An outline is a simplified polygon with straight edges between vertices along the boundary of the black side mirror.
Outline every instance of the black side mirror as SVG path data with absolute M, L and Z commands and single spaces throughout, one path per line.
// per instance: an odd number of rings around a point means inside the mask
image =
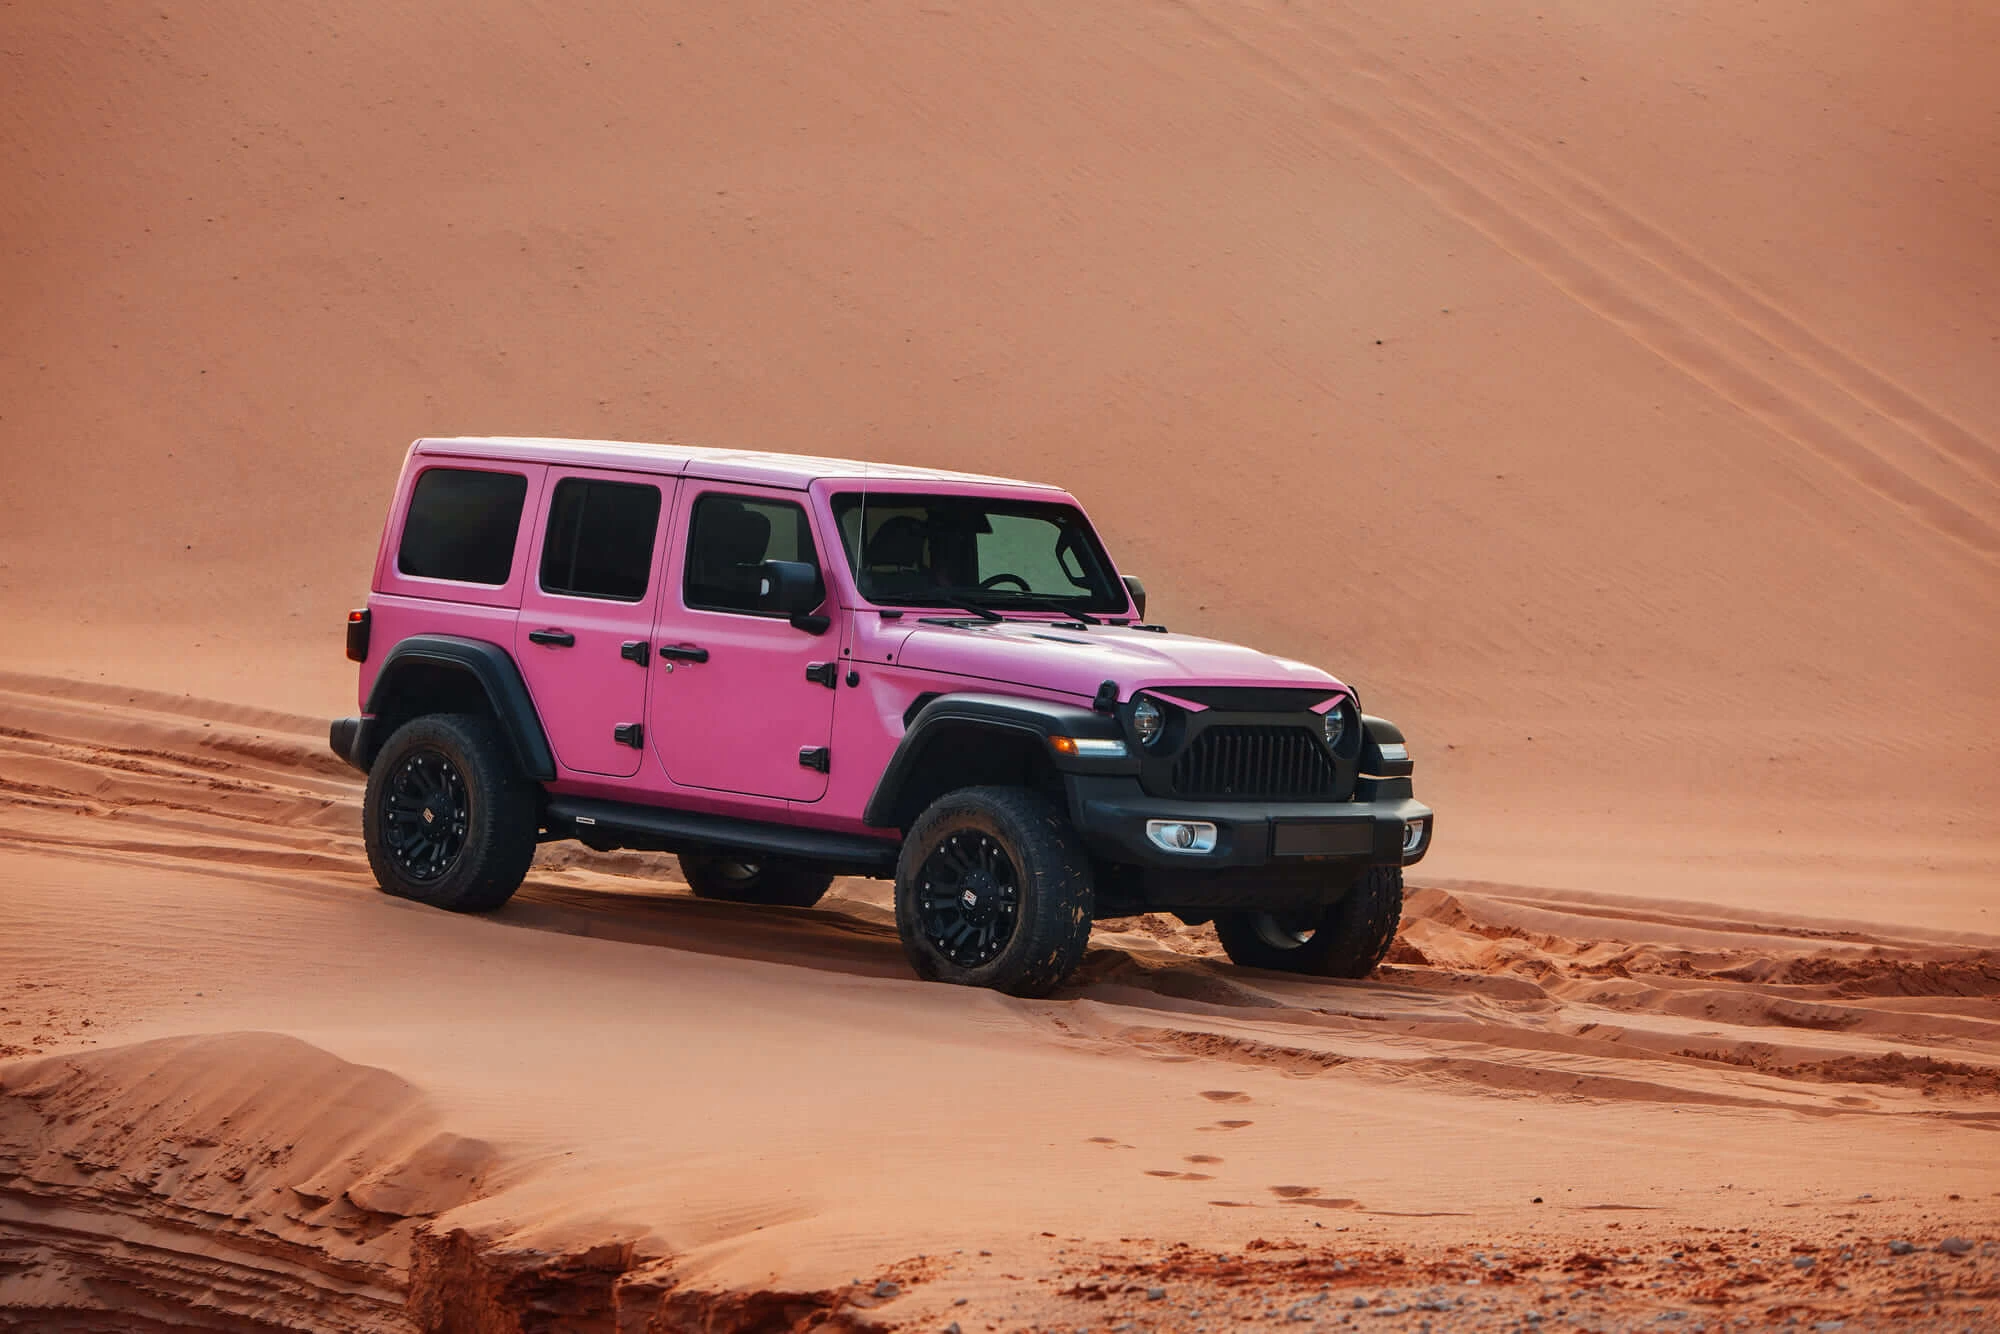
M 823 633 L 830 624 L 829 618 L 811 614 L 825 599 L 825 590 L 817 568 L 809 562 L 766 560 L 759 567 L 759 604 L 768 610 L 788 616 L 795 627 L 817 634 Z
M 1123 583 L 1131 598 L 1139 619 L 1143 621 L 1145 617 L 1147 600 L 1145 587 L 1140 579 L 1135 576 L 1123 576 Z

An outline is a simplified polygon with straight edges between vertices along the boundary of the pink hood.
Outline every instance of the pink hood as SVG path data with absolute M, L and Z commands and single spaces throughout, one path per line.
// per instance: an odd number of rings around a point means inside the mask
M 900 663 L 908 668 L 976 678 L 1007 685 L 1093 698 L 1103 680 L 1117 681 L 1122 701 L 1144 687 L 1170 691 L 1174 685 L 1325 687 L 1331 692 L 1346 689 L 1336 678 L 1318 668 L 1234 644 L 1189 635 L 1141 631 L 1100 625 L 1084 630 L 1055 629 L 1048 622 L 1011 621 L 964 627 L 918 624 L 899 648 Z

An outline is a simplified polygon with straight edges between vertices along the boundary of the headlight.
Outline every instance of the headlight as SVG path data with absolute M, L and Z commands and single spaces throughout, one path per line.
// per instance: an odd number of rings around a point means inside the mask
M 1134 707 L 1132 718 L 1135 730 L 1142 744 L 1150 746 L 1158 740 L 1164 729 L 1164 711 L 1150 699 L 1141 698 Z
M 1323 719 L 1325 739 L 1329 747 L 1337 750 L 1344 735 L 1347 723 L 1346 714 L 1346 707 L 1344 703 L 1328 710 Z

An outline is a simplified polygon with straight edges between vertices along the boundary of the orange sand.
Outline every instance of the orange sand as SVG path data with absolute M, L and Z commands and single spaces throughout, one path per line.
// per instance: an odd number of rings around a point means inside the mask
M 1715 1261 L 1680 1287 L 1626 1292 L 1648 1304 L 1720 1284 L 1726 1307 L 1862 1315 L 1892 1309 L 1961 1326 L 1992 1259 L 1927 1260 L 1942 1278 L 1875 1268 L 1880 1240 L 1995 1237 L 2000 1066 L 2000 18 L 1973 5 L 0 5 L 0 1329 L 20 1312 L 148 1302 L 150 1315 L 507 1329 L 528 1293 L 619 1293 L 671 1320 L 1171 1324 L 1180 1307 L 1052 1297 L 1103 1262 L 1209 1291 L 1271 1280 L 1204 1270 L 1168 1247 L 1231 1251 L 1253 1239 L 1395 1253 L 1428 1275 L 1510 1244 L 1564 1288 L 1618 1280 L 1559 1262 L 1614 1237 L 1829 1245 L 1824 1265 L 1730 1288 Z M 1254 976 L 1216 961 L 1212 935 L 1151 919 L 1103 928 L 1083 979 L 1047 1003 L 918 987 L 893 946 L 881 885 L 851 882 L 822 912 L 739 910 L 685 896 L 667 859 L 554 854 L 492 922 L 446 918 L 380 898 L 355 839 L 355 778 L 325 752 L 321 719 L 353 707 L 340 647 L 402 450 L 416 434 L 487 431 L 693 440 L 976 468 L 1060 482 L 1176 628 L 1236 637 L 1325 665 L 1411 735 L 1440 840 L 1378 980 L 1359 986 Z

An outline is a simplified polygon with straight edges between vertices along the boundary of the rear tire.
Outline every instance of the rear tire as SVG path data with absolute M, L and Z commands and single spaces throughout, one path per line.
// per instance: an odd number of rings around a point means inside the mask
M 1216 932 L 1231 960 L 1243 966 L 1339 978 L 1364 979 L 1383 961 L 1393 944 L 1402 911 L 1403 891 L 1401 867 L 1379 866 L 1368 869 L 1340 900 L 1323 908 L 1295 914 L 1239 910 L 1216 915 Z
M 1065 815 L 1044 797 L 1021 788 L 988 786 L 962 789 L 942 796 L 916 822 L 900 854 L 894 895 L 897 927 L 912 968 L 923 979 L 991 988 L 1019 996 L 1041 996 L 1058 986 L 1082 960 L 1093 920 L 1094 890 L 1088 857 Z
M 539 822 L 536 785 L 520 772 L 498 727 L 483 715 L 441 714 L 422 716 L 402 726 L 388 739 L 371 768 L 362 808 L 365 850 L 380 887 L 387 893 L 451 911 L 480 912 L 498 908 L 510 898 L 525 877 L 536 848 Z
M 693 894 L 699 898 L 726 902 L 807 908 L 818 904 L 835 877 L 804 864 L 778 859 L 702 855 L 687 853 L 678 857 L 682 873 Z

